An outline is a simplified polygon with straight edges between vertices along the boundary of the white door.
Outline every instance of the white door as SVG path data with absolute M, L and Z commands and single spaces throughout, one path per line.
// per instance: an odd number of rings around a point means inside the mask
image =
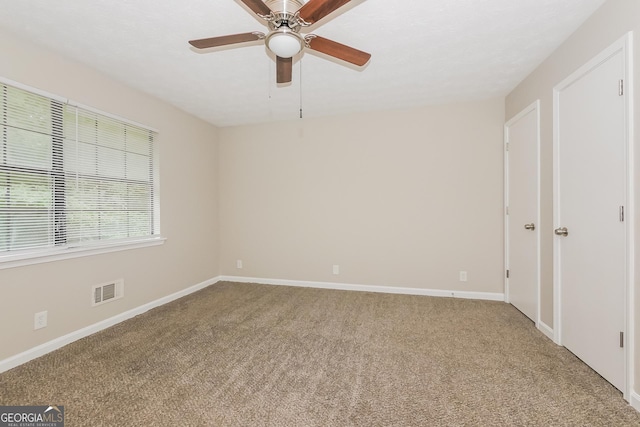
M 589 365 L 621 391 L 625 388 L 625 354 L 621 344 L 621 335 L 625 330 L 626 252 L 626 225 L 621 214 L 626 202 L 627 163 L 626 159 L 625 100 L 620 89 L 620 81 L 625 79 L 625 49 L 609 49 L 559 85 L 554 91 L 555 131 L 554 145 L 555 153 L 554 183 L 556 192 L 555 209 L 555 271 L 556 301 L 559 305 L 560 343 Z
M 538 308 L 539 302 L 539 156 L 539 101 L 535 102 L 505 124 L 505 139 L 507 150 L 505 155 L 506 187 L 506 256 L 506 264 L 508 271 L 506 291 L 507 301 L 537 324 L 539 320 Z

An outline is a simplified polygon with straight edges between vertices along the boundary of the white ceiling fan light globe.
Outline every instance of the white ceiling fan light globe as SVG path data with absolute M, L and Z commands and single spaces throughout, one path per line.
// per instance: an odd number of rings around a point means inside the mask
M 290 32 L 275 32 L 267 37 L 267 47 L 277 56 L 283 58 L 290 58 L 296 55 L 302 50 L 303 46 L 301 38 L 294 33 Z

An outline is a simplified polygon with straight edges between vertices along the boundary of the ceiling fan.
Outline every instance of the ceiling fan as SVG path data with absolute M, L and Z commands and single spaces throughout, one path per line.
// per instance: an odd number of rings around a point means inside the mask
M 331 56 L 358 66 L 363 66 L 369 61 L 371 54 L 367 53 L 325 38 L 312 34 L 301 35 L 300 31 L 305 27 L 310 26 L 349 2 L 351 0 L 309 0 L 306 4 L 301 0 L 240 0 L 260 18 L 264 20 L 269 29 L 267 34 L 260 32 L 252 32 L 188 41 L 193 47 L 203 49 L 263 40 L 269 50 L 275 54 L 277 83 L 287 83 L 292 81 L 292 58 L 306 48 Z

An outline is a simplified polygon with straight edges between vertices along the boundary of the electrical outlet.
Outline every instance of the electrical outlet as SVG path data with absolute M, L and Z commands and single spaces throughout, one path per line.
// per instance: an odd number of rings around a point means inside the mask
M 242 260 L 238 260 L 237 259 L 236 264 L 237 269 L 241 269 L 243 268 L 243 264 Z
M 44 311 L 42 312 L 35 313 L 34 318 L 34 330 L 40 329 L 46 327 L 47 325 L 47 318 L 48 312 Z
M 466 282 L 468 280 L 467 271 L 459 271 L 459 281 L 464 282 Z
M 338 265 L 333 265 L 333 275 L 339 275 L 340 273 L 340 266 Z

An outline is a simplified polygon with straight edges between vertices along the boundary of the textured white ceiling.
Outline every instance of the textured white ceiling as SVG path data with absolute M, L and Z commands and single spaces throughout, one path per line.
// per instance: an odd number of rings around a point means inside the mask
M 164 100 L 215 125 L 228 126 L 298 118 L 301 99 L 305 118 L 361 111 L 382 110 L 505 96 L 601 5 L 606 0 L 354 0 L 313 26 L 308 31 L 371 53 L 371 62 L 359 70 L 307 50 L 294 63 L 292 84 L 282 86 L 275 84 L 275 62 L 261 43 L 198 53 L 188 45 L 187 40 L 253 31 L 266 32 L 266 27 L 238 0 L 0 0 L 0 27 L 97 69 L 127 84 Z

